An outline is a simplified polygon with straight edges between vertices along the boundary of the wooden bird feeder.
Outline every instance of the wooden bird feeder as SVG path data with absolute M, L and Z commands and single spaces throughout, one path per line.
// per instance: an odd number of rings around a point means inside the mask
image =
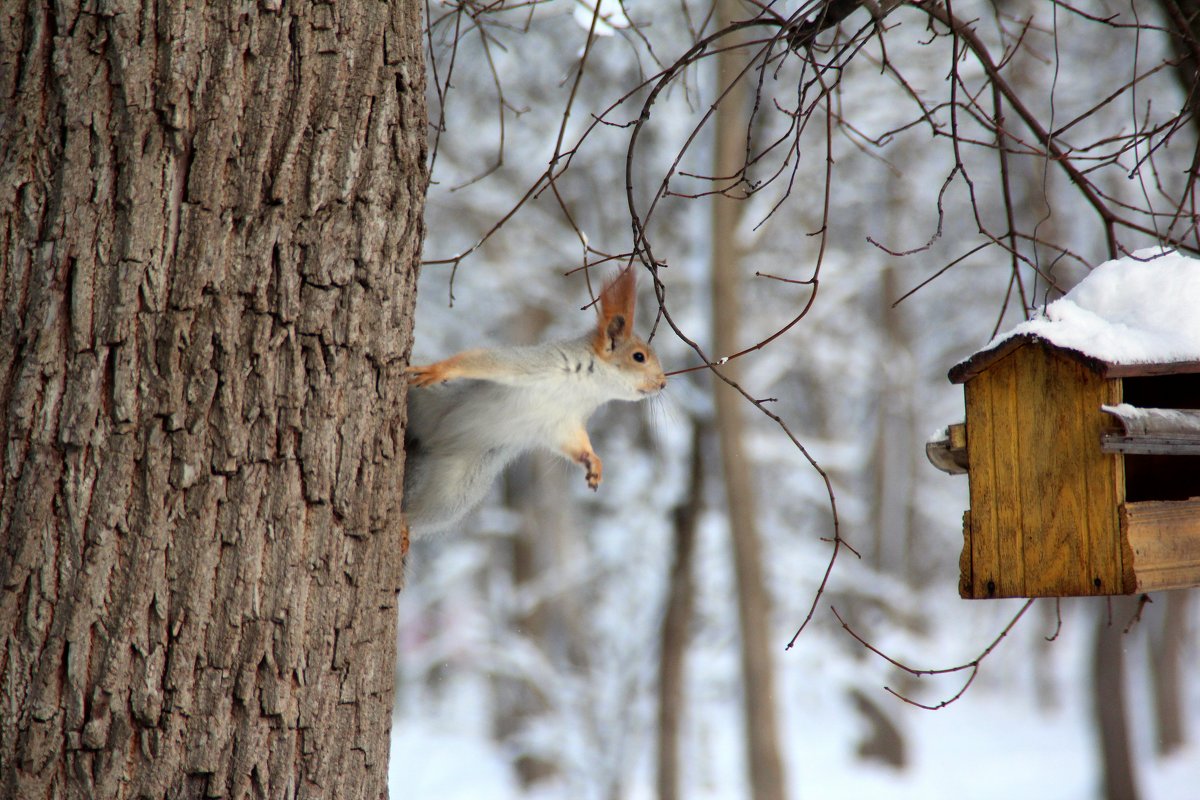
M 950 381 L 964 385 L 966 419 L 926 446 L 931 461 L 946 472 L 967 472 L 971 507 L 963 518 L 964 546 L 960 560 L 960 595 L 965 598 L 1040 597 L 1129 594 L 1200 585 L 1200 357 L 1160 361 L 1108 359 L 1063 344 L 1050 321 L 1025 326 L 949 370 Z M 1173 256 L 1194 266 L 1200 287 L 1200 262 Z M 1192 297 L 1190 308 L 1200 315 L 1200 298 Z

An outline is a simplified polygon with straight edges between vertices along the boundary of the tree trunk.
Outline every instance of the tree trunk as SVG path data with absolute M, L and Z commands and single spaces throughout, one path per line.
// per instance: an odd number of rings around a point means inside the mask
M 426 184 L 424 84 L 418 3 L 321 5 L 259 4 L 6 4 L 0 14 L 0 282 L 0 427 L 5 455 L 0 480 L 0 796 L 26 798 L 385 797 L 394 658 L 395 594 L 401 581 L 404 380 Z
M 662 627 L 659 679 L 659 711 L 657 788 L 659 800 L 677 800 L 680 796 L 680 733 L 684 708 L 685 658 L 694 597 L 692 566 L 696 535 L 702 501 L 704 470 L 703 445 L 705 424 L 693 420 L 689 489 L 674 513 L 674 559 L 669 577 L 666 605 Z
M 882 330 L 875 435 L 871 459 L 872 485 L 871 524 L 874 540 L 870 556 L 872 565 L 876 570 L 902 578 L 912 584 L 927 580 L 928 576 L 919 574 L 919 560 L 914 543 L 915 476 L 919 468 L 913 457 L 923 449 L 918 434 L 913 402 L 911 340 L 900 310 L 891 306 L 898 295 L 894 268 L 887 265 L 880 274 L 877 319 Z M 896 208 L 901 202 L 893 197 L 890 203 Z
M 770 608 L 762 566 L 762 547 L 756 521 L 757 504 L 752 483 L 752 469 L 743 450 L 743 397 L 722 381 L 714 380 L 715 405 L 737 583 L 747 735 L 747 754 L 753 800 L 779 800 L 785 796 L 783 767 L 778 746 L 773 672 L 768 635 Z M 737 199 L 718 194 L 713 196 L 712 252 L 712 287 L 714 350 L 718 356 L 728 356 L 738 350 L 741 316 L 739 254 L 737 229 L 741 206 Z M 746 163 L 747 98 L 746 86 L 752 75 L 737 81 L 716 110 L 714 176 L 739 175 Z M 727 46 L 717 53 L 718 87 L 722 88 L 734 80 L 746 62 L 743 54 Z M 717 3 L 718 29 L 728 24 L 732 5 L 729 0 Z M 728 379 L 738 381 L 740 362 L 734 361 L 721 368 Z
M 1182 698 L 1187 695 L 1187 679 L 1192 675 L 1185 661 L 1189 605 L 1193 595 L 1191 591 L 1165 592 L 1165 609 L 1159 634 L 1149 637 L 1151 652 L 1151 684 L 1155 708 L 1156 748 L 1159 755 L 1169 755 L 1187 742 L 1187 732 L 1182 711 Z M 1197 142 L 1196 163 L 1200 163 L 1200 114 L 1196 114 L 1200 103 L 1200 0 L 1159 0 L 1166 18 L 1166 27 L 1172 33 L 1171 42 L 1178 56 L 1175 73 L 1186 96 L 1186 108 L 1190 111 Z
M 1102 795 L 1105 800 L 1137 800 L 1138 796 L 1129 736 L 1122 625 L 1132 616 L 1136 601 L 1131 598 L 1112 598 L 1111 611 L 1103 605 L 1097 605 L 1099 616 L 1093 656 L 1093 688 L 1094 708 L 1100 740 L 1102 776 Z
M 1177 61 L 1175 73 L 1186 96 L 1186 108 L 1195 109 L 1200 99 L 1197 95 L 1200 78 L 1200 0 L 1158 0 L 1165 17 L 1166 27 L 1171 33 L 1170 44 L 1177 54 Z M 1193 121 L 1200 123 L 1193 115 Z
M 1170 755 L 1188 742 L 1183 710 L 1186 706 L 1183 676 L 1186 672 L 1186 644 L 1188 637 L 1188 615 L 1191 592 L 1186 589 L 1158 594 L 1165 608 L 1148 638 L 1150 654 L 1151 684 L 1155 709 L 1156 750 L 1161 755 Z
M 547 573 L 547 538 L 559 536 L 567 515 L 565 478 L 567 474 L 551 454 L 538 452 L 518 461 L 506 470 L 503 477 L 506 505 L 522 512 L 522 525 L 514 535 L 496 544 L 510 551 L 513 591 L 519 597 Z M 514 767 L 522 787 L 526 790 L 559 774 L 558 765 L 527 750 L 519 740 L 526 730 L 548 712 L 545 689 L 529 679 L 505 673 L 494 676 L 492 684 L 493 735 L 498 744 L 514 754 Z M 545 651 L 549 651 L 550 624 L 554 609 L 543 602 L 537 602 L 505 621 L 513 630 L 508 636 L 519 635 Z

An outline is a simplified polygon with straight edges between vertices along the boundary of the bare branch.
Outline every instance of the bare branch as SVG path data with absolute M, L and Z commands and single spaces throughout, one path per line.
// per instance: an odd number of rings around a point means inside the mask
M 832 612 L 847 633 L 864 647 L 900 670 L 917 677 L 959 673 L 964 671 L 968 672 L 968 678 L 956 693 L 948 698 L 931 705 L 918 702 L 888 687 L 884 689 L 906 703 L 928 710 L 938 710 L 951 704 L 963 696 L 972 684 L 983 661 L 995 650 L 1035 601 L 1030 598 L 988 646 L 973 659 L 957 666 L 945 668 L 914 668 L 882 652 L 853 630 L 837 611 L 831 607 Z

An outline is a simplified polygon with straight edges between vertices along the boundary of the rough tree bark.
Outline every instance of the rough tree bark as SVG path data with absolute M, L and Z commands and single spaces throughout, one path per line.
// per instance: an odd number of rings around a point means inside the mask
M 714 380 L 715 408 L 737 583 L 749 778 L 753 800 L 782 800 L 786 793 L 775 711 L 774 676 L 769 643 L 770 603 L 762 567 L 762 545 L 756 522 L 757 503 L 752 482 L 752 469 L 744 451 L 743 397 L 722 381 Z M 737 230 L 743 204 L 734 196 L 713 195 L 712 218 L 712 287 L 714 351 L 723 357 L 738 351 L 741 322 L 740 286 L 742 281 Z M 720 102 L 715 115 L 715 154 L 713 175 L 724 177 L 738 175 L 746 165 L 747 85 L 752 76 L 738 80 Z M 734 80 L 745 64 L 745 55 L 727 46 L 717 53 L 718 85 L 724 87 Z M 729 25 L 733 7 L 731 0 L 717 2 L 717 29 Z M 728 378 L 737 382 L 740 362 L 734 360 L 721 368 Z
M 426 178 L 424 86 L 418 2 L 330 5 L 290 4 L 4 3 L 0 19 L 0 422 L 4 453 L 0 483 L 0 797 L 69 797 L 384 797 L 394 654 L 394 597 L 401 580 L 400 502 L 404 385 Z

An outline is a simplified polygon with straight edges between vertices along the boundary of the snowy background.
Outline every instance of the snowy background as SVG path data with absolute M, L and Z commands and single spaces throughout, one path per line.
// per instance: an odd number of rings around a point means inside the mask
M 811 312 L 791 332 L 744 360 L 744 384 L 766 398 L 832 479 L 843 535 L 861 554 L 840 554 L 813 623 L 789 651 L 784 648 L 807 613 L 830 556 L 830 507 L 821 478 L 771 420 L 746 407 L 773 617 L 778 719 L 792 798 L 1095 798 L 1102 771 L 1091 689 L 1093 642 L 1109 611 L 1105 600 L 1039 601 L 987 659 L 966 695 L 941 711 L 926 711 L 896 700 L 884 686 L 931 705 L 955 695 L 968 675 L 915 678 L 890 667 L 843 631 L 830 606 L 882 651 L 916 668 L 943 668 L 971 661 L 996 638 L 1023 601 L 966 602 L 956 595 L 967 479 L 938 473 L 923 457 L 927 434 L 962 417 L 962 389 L 948 383 L 945 371 L 1110 258 L 1103 226 L 1043 157 L 1012 155 L 1010 171 L 1024 225 L 1047 246 L 1024 242 L 1023 299 L 1011 288 L 1012 264 L 1003 249 L 982 246 L 893 308 L 892 302 L 986 242 L 970 203 L 973 191 L 985 226 L 1004 226 L 992 149 L 962 149 L 971 183 L 956 175 L 954 149 L 920 124 L 873 42 L 843 69 L 829 142 L 823 120 L 806 131 L 789 194 L 781 182 L 748 201 L 743 232 L 747 346 L 769 335 L 800 313 L 811 289 L 752 277 L 755 271 L 806 280 L 821 253 L 821 285 Z M 606 468 L 602 491 L 592 495 L 573 466 L 540 456 L 518 464 L 458 534 L 414 544 L 400 607 L 398 672 L 391 769 L 392 798 L 589 800 L 654 797 L 658 641 L 672 549 L 672 514 L 685 499 L 693 420 L 712 417 L 708 378 L 701 372 L 674 378 L 660 401 L 603 408 L 588 427 Z M 706 22 L 706 3 L 605 3 L 579 88 L 574 76 L 593 19 L 587 6 L 558 0 L 470 20 L 432 2 L 431 118 L 443 120 L 429 198 L 425 258 L 434 263 L 470 251 L 459 264 L 429 263 L 421 279 L 415 361 L 439 358 L 466 347 L 573 335 L 591 324 L 582 266 L 584 243 L 547 190 L 471 251 L 537 180 L 555 152 L 564 109 L 577 92 L 559 153 L 569 151 L 602 111 L 688 48 Z M 684 798 L 746 798 L 736 600 L 715 441 L 702 444 L 707 464 L 694 575 L 696 598 L 685 670 Z M 1102 25 L 1053 5 L 1031 1 L 953 5 L 1005 59 L 1009 81 L 1039 103 L 1034 112 L 1061 125 L 1168 56 L 1165 36 Z M 1166 757 L 1157 752 L 1150 666 L 1160 651 L 1165 600 L 1157 595 L 1124 639 L 1136 774 L 1144 799 L 1200 798 L 1200 681 L 1185 673 L 1182 703 L 1190 743 Z M 628 127 L 594 126 L 555 187 L 590 246 L 613 254 L 629 250 L 630 227 L 624 192 Z M 692 339 L 708 342 L 709 213 L 704 200 L 664 199 L 650 229 L 673 317 Z M 637 192 L 651 192 L 714 97 L 712 67 L 701 61 L 658 98 L 635 163 Z M 1166 211 L 1196 148 L 1191 127 L 1155 143 L 1156 183 L 1136 168 L 1147 153 L 1135 148 L 1095 167 L 1092 179 L 1125 204 Z M 930 104 L 945 102 L 951 43 L 930 36 L 920 15 L 905 11 L 888 17 L 887 57 Z M 1070 129 L 1082 144 L 1177 114 L 1183 98 L 1177 78 L 1164 68 Z M 901 735 L 906 764 L 894 768 L 858 755 L 870 731 L 863 700 Z M 667 370 L 696 365 L 698 357 L 662 326 L 653 342 Z M 712 137 L 703 129 L 680 169 L 704 175 Z M 765 82 L 780 108 L 796 104 L 787 66 Z M 1088 3 L 1088 14 L 1132 20 L 1142 5 Z M 1193 598 L 1183 663 L 1197 663 L 1196 604 Z M 1120 245 L 1130 251 L 1158 244 L 1152 235 L 1122 231 Z M 640 334 L 652 323 L 653 297 L 643 279 Z M 762 140 L 788 124 L 786 113 L 763 118 Z M 818 236 L 826 187 L 831 202 L 824 252 Z M 445 82 L 457 22 L 452 91 L 433 90 Z M 640 101 L 613 114 L 613 122 L 632 120 Z M 1114 624 L 1125 627 L 1129 616 L 1114 605 Z M 826 186 L 827 151 L 836 165 Z M 962 61 L 965 81 L 979 67 Z

